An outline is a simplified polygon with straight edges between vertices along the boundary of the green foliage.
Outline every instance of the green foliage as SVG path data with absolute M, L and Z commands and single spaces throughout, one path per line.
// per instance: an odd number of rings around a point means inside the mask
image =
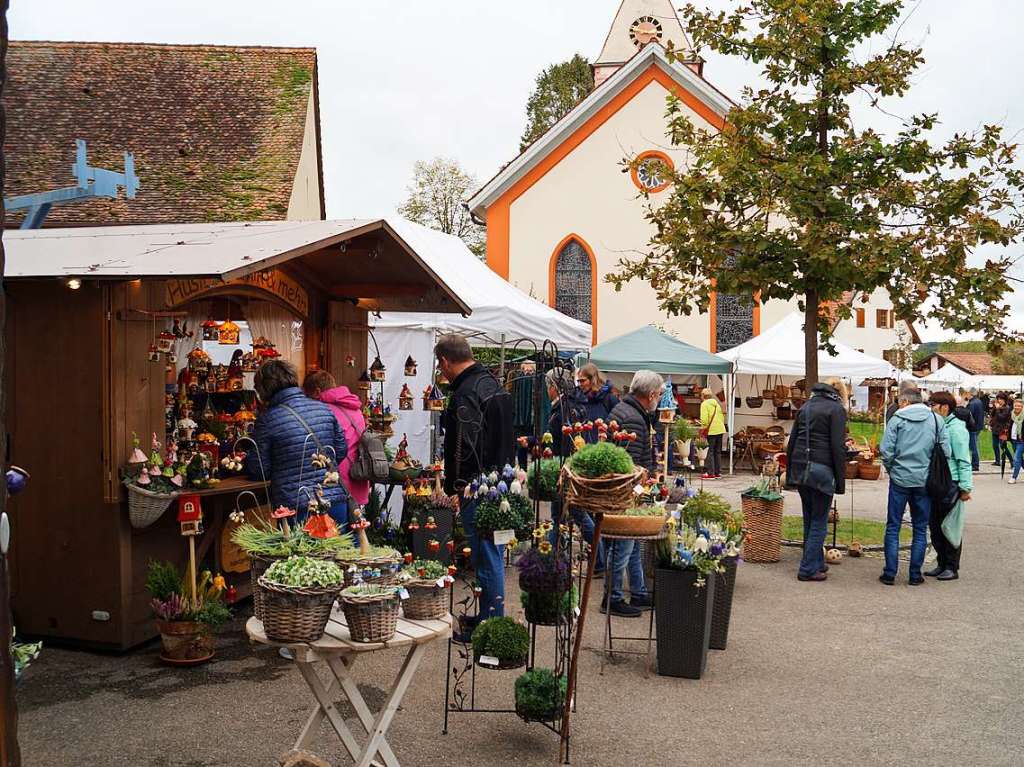
M 550 721 L 560 718 L 567 693 L 567 680 L 565 676 L 557 676 L 552 670 L 544 668 L 536 668 L 526 672 L 517 678 L 515 684 L 515 700 L 517 713 L 525 718 L 541 721 Z
M 42 648 L 42 642 L 30 643 L 23 643 L 12 641 L 10 645 L 11 656 L 14 664 L 15 677 L 19 677 L 39 655 Z
M 647 516 L 666 516 L 665 507 L 658 505 L 648 505 L 646 506 L 637 506 L 629 508 L 621 512 L 621 515 L 626 516 L 646 517 Z
M 673 425 L 673 439 L 681 441 L 691 441 L 699 434 L 698 429 L 686 418 L 677 418 Z
M 197 610 L 188 613 L 188 619 L 205 624 L 212 629 L 217 629 L 231 619 L 231 612 L 223 602 L 219 599 L 205 599 Z
M 586 445 L 569 459 L 571 470 L 577 475 L 588 478 L 597 478 L 615 474 L 631 474 L 634 470 L 634 464 L 626 450 L 609 442 L 599 442 L 592 444 Z
M 569 590 L 558 593 L 536 593 L 525 590 L 520 591 L 520 598 L 523 609 L 528 611 L 531 601 L 537 600 L 539 612 L 546 612 L 545 607 L 552 600 L 558 600 L 560 604 L 560 613 L 565 616 L 572 612 L 579 604 L 579 593 L 574 583 Z
M 398 591 L 397 587 L 377 584 L 356 584 L 345 588 L 341 592 L 341 597 L 360 597 L 377 596 L 386 597 L 394 596 Z
M 328 561 L 299 556 L 274 562 L 265 573 L 266 580 L 279 585 L 294 587 L 319 587 L 323 588 L 340 585 L 343 581 L 343 573 L 339 566 Z
M 594 90 L 594 78 L 590 63 L 583 56 L 576 54 L 572 59 L 549 66 L 537 77 L 534 90 L 527 103 L 527 126 L 520 143 L 520 152 L 525 150 Z
M 742 497 L 760 499 L 766 501 L 776 501 L 783 497 L 779 491 L 772 489 L 769 480 L 763 477 L 741 493 Z
M 341 535 L 330 538 L 315 538 L 300 530 L 291 530 L 286 537 L 283 530 L 262 522 L 258 524 L 242 523 L 231 534 L 232 541 L 249 554 L 278 557 L 298 555 L 338 555 L 343 552 L 353 550 L 354 546 L 351 536 Z
M 800 299 L 807 316 L 807 382 L 817 381 L 818 331 L 827 345 L 831 330 L 829 312 L 818 312 L 819 304 L 841 300 L 846 291 L 869 294 L 884 286 L 892 297 L 897 317 L 936 321 L 955 331 L 979 330 L 994 344 L 1007 339 L 1009 251 L 1024 230 L 1019 201 L 1024 188 L 1015 145 L 1004 139 L 1002 128 L 990 124 L 933 145 L 931 137 L 940 122 L 934 113 L 912 116 L 891 136 L 853 120 L 852 104 L 866 97 L 876 107 L 881 99 L 904 96 L 923 59 L 920 50 L 891 39 L 904 8 L 900 0 L 749 0 L 721 13 L 685 7 L 685 23 L 696 46 L 759 64 L 765 87 L 745 90 L 743 101 L 728 112 L 729 131 L 709 132 L 689 119 L 690 110 L 674 96 L 669 102 L 669 133 L 673 144 L 688 148 L 688 162 L 672 174 L 672 190 L 646 212 L 655 232 L 648 253 L 636 260 L 624 258 L 609 279 L 619 289 L 632 278 L 644 279 L 654 287 L 661 308 L 673 315 L 709 310 L 712 292 L 749 296 L 759 293 L 761 301 Z M 851 315 L 849 304 L 840 301 L 836 310 L 843 319 Z M 990 260 L 976 258 L 982 249 Z
M 529 466 L 528 473 L 527 487 L 531 498 L 536 498 L 540 500 L 552 500 L 558 497 L 558 482 L 561 469 L 561 461 L 556 458 L 534 460 Z M 539 476 L 539 495 L 538 492 L 538 474 Z
M 499 530 L 508 530 L 521 531 L 528 527 L 533 520 L 533 513 L 529 500 L 518 494 L 508 494 L 496 500 L 486 498 L 480 501 L 476 509 L 475 520 L 476 526 L 479 531 L 487 533 Z M 507 504 L 502 503 L 507 500 Z
M 698 520 L 723 523 L 732 512 L 732 506 L 721 496 L 707 491 L 700 491 L 686 502 L 681 511 L 683 520 L 686 524 L 695 525 Z
M 472 635 L 472 642 L 475 661 L 483 655 L 491 656 L 509 664 L 525 662 L 529 651 L 529 632 L 526 626 L 508 617 L 495 617 L 484 620 L 477 626 Z
M 477 180 L 463 169 L 455 160 L 443 157 L 435 157 L 431 162 L 417 161 L 414 165 L 412 183 L 407 187 L 408 197 L 398 210 L 402 216 L 422 225 L 461 238 L 476 256 L 483 259 L 485 248 L 485 230 L 476 224 L 463 204 L 479 186 Z
M 401 576 L 403 580 L 425 580 L 436 581 L 447 574 L 447 567 L 436 561 L 432 560 L 419 560 L 419 558 L 401 570 Z
M 167 561 L 150 561 L 145 586 L 148 593 L 154 598 L 161 601 L 167 601 L 173 594 L 182 592 L 182 580 L 177 567 Z
M 1005 345 L 1001 350 L 998 356 L 994 357 L 993 362 L 993 370 L 995 374 L 1010 375 L 1019 375 L 1024 374 L 1024 345 L 1017 343 Z

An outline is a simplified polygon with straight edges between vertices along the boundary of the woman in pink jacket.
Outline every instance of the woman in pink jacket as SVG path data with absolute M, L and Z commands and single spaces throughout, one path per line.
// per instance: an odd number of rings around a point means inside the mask
M 339 464 L 339 472 L 342 483 L 357 505 L 364 505 L 369 501 L 370 482 L 352 480 L 349 474 L 349 470 L 357 454 L 359 440 L 366 428 L 365 420 L 362 414 L 362 403 L 359 397 L 351 392 L 346 386 L 338 386 L 333 376 L 327 371 L 318 370 L 307 374 L 303 384 L 303 389 L 308 397 L 319 400 L 330 408 L 344 434 L 347 447 L 347 456 L 338 456 Z

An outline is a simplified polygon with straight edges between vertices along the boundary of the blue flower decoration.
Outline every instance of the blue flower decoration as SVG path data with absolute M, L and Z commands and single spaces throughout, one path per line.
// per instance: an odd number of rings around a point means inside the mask
M 508 492 L 508 484 L 503 480 L 498 482 L 497 486 L 497 490 L 499 494 L 504 494 Z
M 491 488 L 488 492 L 488 498 L 491 500 L 498 500 L 499 496 L 499 491 L 495 488 Z

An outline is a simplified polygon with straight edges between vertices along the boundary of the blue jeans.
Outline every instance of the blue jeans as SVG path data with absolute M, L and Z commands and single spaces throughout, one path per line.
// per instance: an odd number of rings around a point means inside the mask
M 921 570 L 925 556 L 931 501 L 925 487 L 905 488 L 890 481 L 888 497 L 888 510 L 884 541 L 885 557 L 884 575 L 895 578 L 898 569 L 899 534 L 905 509 L 910 504 L 913 535 L 912 539 L 909 572 L 910 579 L 915 581 L 921 579 Z
M 632 598 L 642 597 L 646 596 L 645 582 L 641 557 L 641 548 L 636 540 L 615 540 L 609 542 L 608 567 L 611 579 L 611 591 L 610 598 L 611 602 L 622 601 L 624 596 L 622 589 L 624 576 L 628 568 L 629 573 L 630 593 Z
M 479 501 L 475 498 L 462 503 L 460 514 L 464 529 L 471 548 L 471 560 L 475 570 L 477 582 L 482 591 L 479 604 L 480 619 L 504 616 L 505 581 L 504 576 L 504 545 L 495 545 L 491 536 L 479 537 L 476 532 L 475 521 L 475 511 Z
M 573 521 L 580 530 L 585 541 L 592 546 L 595 526 L 592 518 L 586 511 L 572 506 L 570 510 Z M 562 504 L 560 499 L 551 502 L 552 521 L 554 526 L 548 537 L 553 546 L 558 533 L 558 528 L 562 518 Z M 598 546 L 597 550 L 595 567 L 599 570 L 604 569 L 605 563 L 604 546 Z
M 1014 444 L 1013 473 L 1013 479 L 1017 479 L 1021 469 L 1022 463 L 1024 460 L 1024 440 L 1019 440 Z
M 991 436 L 993 448 L 994 463 L 998 465 L 1000 462 L 1002 447 L 1002 442 L 999 438 L 999 436 L 995 431 L 991 431 Z
M 828 530 L 828 518 L 832 497 L 808 487 L 800 486 L 799 493 L 802 504 L 804 539 L 803 554 L 799 568 L 799 575 L 806 577 L 811 577 L 823 570 L 825 565 L 823 549 Z
M 978 441 L 979 432 L 971 431 L 969 434 L 969 442 L 972 466 L 973 471 L 979 470 L 980 466 L 980 455 Z

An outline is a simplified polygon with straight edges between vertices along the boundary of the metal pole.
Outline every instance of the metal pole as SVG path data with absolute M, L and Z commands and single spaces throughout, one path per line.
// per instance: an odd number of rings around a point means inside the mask
M 506 345 L 506 336 L 503 332 L 500 336 L 500 353 L 499 376 L 500 381 L 504 382 L 505 371 Z

